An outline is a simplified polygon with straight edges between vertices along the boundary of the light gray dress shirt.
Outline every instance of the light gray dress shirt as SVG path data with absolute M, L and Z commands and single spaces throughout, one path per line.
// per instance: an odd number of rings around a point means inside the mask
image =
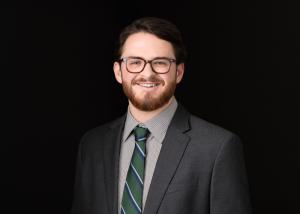
M 168 107 L 162 112 L 158 115 L 142 124 L 149 129 L 150 133 L 146 143 L 146 150 L 147 154 L 145 162 L 145 175 L 144 179 L 143 202 L 143 208 L 144 208 L 150 185 L 156 164 L 161 148 L 164 139 L 169 125 L 173 117 L 178 105 L 175 98 Z M 128 108 L 126 121 L 124 128 L 122 141 L 120 153 L 119 172 L 118 200 L 119 210 L 120 212 L 124 187 L 128 170 L 133 152 L 135 144 L 135 140 L 134 135 L 132 132 L 137 125 L 141 123 L 136 120 L 132 115 Z

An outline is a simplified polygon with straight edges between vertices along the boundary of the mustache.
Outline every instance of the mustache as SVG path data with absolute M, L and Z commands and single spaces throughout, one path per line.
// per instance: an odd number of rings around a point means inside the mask
M 165 83 L 165 81 L 159 77 L 153 75 L 147 78 L 142 77 L 135 79 L 132 80 L 132 85 L 134 85 L 138 83 L 149 82 L 161 83 L 163 86 Z
M 153 75 L 148 78 L 147 79 L 143 77 L 135 79 L 132 80 L 132 84 L 134 85 L 138 83 L 149 82 L 161 83 L 163 85 L 165 84 L 164 80 L 156 76 Z

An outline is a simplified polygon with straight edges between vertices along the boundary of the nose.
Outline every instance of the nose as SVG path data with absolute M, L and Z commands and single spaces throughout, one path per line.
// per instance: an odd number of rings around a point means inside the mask
M 143 71 L 142 70 L 142 75 L 146 76 L 150 76 L 156 73 L 152 70 L 151 64 L 148 62 L 147 62 Z

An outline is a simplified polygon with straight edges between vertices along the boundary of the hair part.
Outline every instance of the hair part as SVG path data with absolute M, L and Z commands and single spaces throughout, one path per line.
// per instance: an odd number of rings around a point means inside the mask
M 120 34 L 118 43 L 116 51 L 116 60 L 120 59 L 123 51 L 123 47 L 126 41 L 130 35 L 141 32 L 149 33 L 154 35 L 163 40 L 165 40 L 171 43 L 175 52 L 176 62 L 178 64 L 185 62 L 187 56 L 187 52 L 182 38 L 181 33 L 177 27 L 172 23 L 166 20 L 160 18 L 152 17 L 145 17 L 136 20 L 126 27 L 123 30 Z

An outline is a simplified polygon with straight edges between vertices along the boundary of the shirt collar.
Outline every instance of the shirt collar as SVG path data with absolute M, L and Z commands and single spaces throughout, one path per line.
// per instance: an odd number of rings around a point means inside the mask
M 159 114 L 153 118 L 144 123 L 144 124 L 149 130 L 152 136 L 158 140 L 161 144 L 163 140 L 167 131 L 169 125 L 177 108 L 178 105 L 176 99 L 174 98 L 170 105 L 163 111 Z M 125 125 L 123 133 L 123 138 L 122 142 L 126 141 L 127 139 L 130 135 L 132 131 L 140 122 L 137 121 L 132 115 L 128 107 Z

